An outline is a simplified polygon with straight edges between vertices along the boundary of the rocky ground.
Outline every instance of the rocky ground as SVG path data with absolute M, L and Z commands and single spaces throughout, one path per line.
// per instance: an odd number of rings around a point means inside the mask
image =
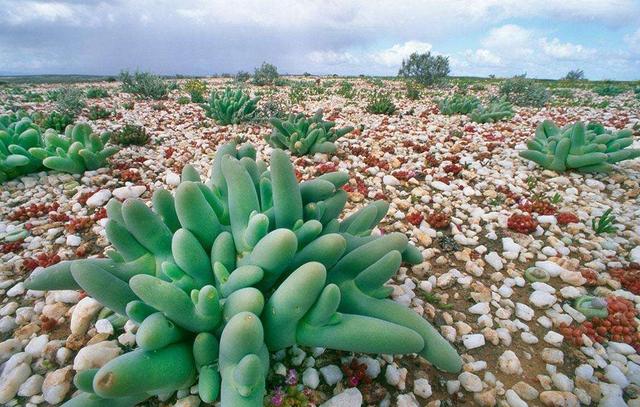
M 394 287 L 393 298 L 431 320 L 464 357 L 464 371 L 458 375 L 440 373 L 421 358 L 354 355 L 318 349 L 293 349 L 273 355 L 267 405 L 386 406 L 576 406 L 581 405 L 640 406 L 640 334 L 637 330 L 640 292 L 640 160 L 621 163 L 610 175 L 556 174 L 519 159 L 517 152 L 544 118 L 560 123 L 594 120 L 613 128 L 632 127 L 640 121 L 640 104 L 630 92 L 609 99 L 608 107 L 569 106 L 561 100 L 544 109 L 518 108 L 514 119 L 496 124 L 474 124 L 464 116 L 438 115 L 435 99 L 452 90 L 431 90 L 414 102 L 403 97 L 400 82 L 385 82 L 383 87 L 396 93 L 397 114 L 390 116 L 365 113 L 366 97 L 346 99 L 329 90 L 294 104 L 293 110 L 311 112 L 323 107 L 326 116 L 342 125 L 352 125 L 358 129 L 338 141 L 338 155 L 299 158 L 294 161 L 303 179 L 336 169 L 350 172 L 348 213 L 373 199 L 384 198 L 392 203 L 381 232 L 402 231 L 423 251 L 426 261 L 417 267 L 403 268 L 390 284 Z M 99 130 L 115 129 L 126 123 L 143 124 L 152 137 L 149 145 L 125 147 L 111 159 L 111 167 L 77 176 L 52 172 L 35 174 L 0 185 L 0 404 L 11 406 L 57 405 L 74 393 L 73 372 L 101 365 L 134 345 L 135 324 L 114 327 L 103 315 L 99 303 L 77 291 L 25 291 L 22 281 L 34 270 L 61 260 L 102 255 L 109 244 L 104 236 L 105 204 L 111 197 L 149 199 L 154 188 L 175 188 L 182 166 L 189 163 L 206 173 L 218 143 L 238 136 L 255 143 L 260 153 L 269 152 L 262 136 L 270 132 L 268 122 L 217 127 L 196 104 L 178 105 L 179 90 L 163 103 L 136 100 L 133 111 L 120 107 L 134 97 L 117 92 L 117 84 L 102 84 L 113 96 L 92 102 L 117 112 L 113 118 L 91 122 Z M 574 307 L 574 300 L 586 293 L 605 300 L 610 317 L 590 321 Z M 199 398 L 186 391 L 149 402 L 145 405 L 198 406 Z M 616 233 L 595 234 L 591 222 L 610 207 L 616 218 Z M 520 215 L 539 224 L 523 234 L 512 215 Z M 285 102 L 289 100 L 285 86 L 262 98 Z M 531 282 L 524 273 L 535 269 L 549 277 L 547 282 Z M 357 91 L 364 93 L 374 85 L 362 80 L 353 80 Z M 588 90 L 576 90 L 576 97 L 600 99 Z M 24 104 L 27 109 L 48 109 L 48 102 Z M 496 92 L 494 86 L 474 92 L 483 97 Z M 211 79 L 209 85 L 223 87 L 225 79 Z M 41 92 L 56 85 L 44 85 L 34 89 Z

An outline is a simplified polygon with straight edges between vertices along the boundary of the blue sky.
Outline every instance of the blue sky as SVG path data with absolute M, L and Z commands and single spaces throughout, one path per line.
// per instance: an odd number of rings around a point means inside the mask
M 525 72 L 531 77 L 558 78 L 571 69 L 581 68 L 589 79 L 640 79 L 640 0 L 477 0 L 473 1 L 391 0 L 237 0 L 114 0 L 110 1 L 80 0 L 43 1 L 35 0 L 0 0 L 0 74 L 78 73 L 83 74 L 114 74 L 125 68 L 147 70 L 163 74 L 207 74 L 251 70 L 263 61 L 273 62 L 282 73 L 355 74 L 396 75 L 400 62 L 412 52 L 431 52 L 449 56 L 453 75 L 508 76 Z

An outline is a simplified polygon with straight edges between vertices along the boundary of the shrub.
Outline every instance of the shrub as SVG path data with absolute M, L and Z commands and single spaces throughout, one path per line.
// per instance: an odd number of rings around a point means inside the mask
M 56 89 L 50 90 L 46 92 L 46 99 L 50 101 L 55 102 L 59 99 L 60 96 L 63 91 L 63 88 L 60 88 Z
M 507 100 L 497 100 L 491 102 L 486 106 L 479 106 L 470 113 L 470 118 L 473 122 L 480 123 L 491 123 L 513 117 L 514 113 L 512 106 Z
M 91 88 L 86 91 L 86 97 L 91 99 L 104 98 L 109 96 L 109 95 L 106 89 L 100 88 Z
M 265 139 L 272 147 L 277 148 L 288 149 L 293 154 L 298 156 L 302 155 L 318 153 L 334 153 L 337 148 L 334 142 L 339 138 L 352 131 L 353 127 L 349 126 L 341 129 L 335 129 L 335 122 L 325 121 L 322 118 L 323 110 L 318 110 L 315 115 L 309 118 L 303 114 L 289 116 L 288 120 L 282 121 L 277 118 L 272 118 L 270 121 L 273 127 L 271 135 L 265 135 Z
M 451 97 L 447 97 L 437 103 L 441 114 L 447 115 L 464 114 L 468 114 L 472 111 L 480 106 L 480 102 L 478 98 L 474 96 L 467 96 L 460 94 L 455 94 Z
M 41 94 L 33 92 L 25 92 L 22 96 L 22 101 L 26 103 L 39 103 L 44 102 L 44 98 Z
M 234 79 L 236 82 L 243 83 L 248 81 L 251 77 L 250 73 L 245 71 L 238 71 L 234 77 Z
M 538 84 L 535 80 L 526 78 L 524 75 L 508 79 L 503 82 L 500 88 L 500 94 L 506 98 L 511 103 L 518 106 L 543 107 L 549 99 L 549 91 L 542 85 Z
M 598 86 L 593 89 L 594 92 L 600 96 L 616 96 L 620 94 L 624 93 L 624 89 L 622 87 L 616 86 L 611 83 L 605 83 L 605 84 Z
M 191 94 L 192 92 L 196 92 L 201 94 L 205 94 L 207 91 L 207 86 L 205 82 L 198 79 L 190 79 L 185 82 L 184 89 L 187 93 Z
M 555 97 L 561 98 L 570 99 L 574 97 L 574 93 L 571 89 L 565 88 L 557 88 L 559 89 L 554 89 L 552 92 Z
M 424 85 L 429 85 L 448 76 L 450 71 L 448 58 L 440 55 L 436 56 L 432 56 L 430 52 L 422 54 L 412 53 L 407 60 L 403 60 L 402 65 L 398 73 L 399 76 L 413 80 Z
M 31 148 L 28 151 L 35 157 L 42 160 L 44 166 L 54 170 L 71 173 L 82 173 L 87 170 L 94 170 L 106 166 L 107 159 L 118 151 L 118 147 L 112 146 L 106 147 L 105 145 L 109 140 L 111 134 L 107 133 L 98 134 L 93 132 L 91 126 L 85 123 L 81 123 L 74 126 L 67 126 L 64 134 L 58 134 L 54 129 L 48 129 L 44 135 L 44 146 Z
M 353 84 L 349 81 L 347 80 L 343 80 L 340 85 L 339 90 L 338 88 L 337 94 L 347 99 L 351 99 L 355 96 L 355 92 Z
M 74 117 L 66 113 L 62 114 L 57 112 L 58 111 L 54 111 L 49 114 L 45 116 L 43 115 L 35 122 L 44 130 L 49 129 L 53 129 L 59 132 L 63 132 L 67 126 L 73 123 Z
M 521 157 L 533 161 L 544 168 L 559 172 L 574 169 L 581 172 L 607 172 L 611 170 L 614 163 L 625 160 L 632 159 L 640 156 L 640 149 L 625 149 L 633 143 L 632 129 L 626 129 L 615 132 L 605 130 L 603 125 L 596 123 L 590 123 L 586 127 L 580 121 L 560 129 L 552 121 L 546 120 L 537 128 L 535 137 L 527 142 L 528 149 L 519 153 Z
M 207 116 L 212 118 L 221 125 L 236 124 L 249 120 L 255 117 L 258 97 L 252 99 L 240 89 L 233 91 L 227 87 L 224 92 L 220 93 L 214 90 L 211 94 L 207 104 L 203 105 L 206 112 Z
M 63 114 L 69 115 L 73 117 L 77 116 L 81 110 L 85 107 L 84 94 L 80 89 L 74 88 L 62 88 L 58 94 L 56 100 L 56 110 Z
M 403 354 L 416 353 L 444 372 L 459 373 L 463 362 L 454 348 L 427 320 L 409 308 L 388 299 L 393 289 L 383 284 L 398 271 L 403 261 L 415 265 L 424 261 L 420 252 L 402 233 L 370 234 L 390 207 L 384 200 L 371 203 L 340 221 L 348 194 L 340 188 L 350 180 L 348 174 L 335 172 L 298 184 L 294 168 L 285 151 L 273 149 L 269 170 L 263 161 L 257 161 L 254 146 L 221 145 L 212 166 L 212 176 L 205 184 L 193 166 L 185 166 L 175 196 L 163 189 L 154 191 L 151 209 L 141 199 L 129 199 L 122 203 L 114 199 L 107 204 L 108 221 L 105 233 L 114 249 L 110 258 L 74 260 L 60 263 L 30 277 L 24 285 L 31 290 L 80 289 L 119 315 L 125 315 L 139 325 L 135 337 L 138 348 L 116 357 L 99 368 L 78 372 L 75 379 L 82 391 L 70 403 L 90 407 L 101 405 L 133 406 L 156 394 L 167 394 L 196 385 L 201 400 L 209 405 L 220 398 L 222 407 L 263 407 L 270 354 L 295 345 L 364 353 Z
M 146 129 L 142 126 L 131 124 L 125 124 L 120 130 L 112 133 L 110 137 L 110 142 L 114 144 L 126 146 L 131 145 L 137 145 L 139 146 L 147 144 L 149 142 L 150 138 L 146 131 Z
M 576 70 L 571 70 L 567 73 L 563 79 L 565 80 L 572 81 L 585 80 L 585 78 L 584 71 L 580 69 L 574 69 Z
M 405 83 L 406 91 L 406 97 L 410 100 L 417 100 L 421 98 L 420 90 L 419 86 L 414 82 L 412 81 L 408 81 Z
M 258 86 L 271 85 L 275 83 L 279 76 L 276 66 L 265 62 L 260 67 L 255 69 L 253 77 L 253 83 Z
M 191 102 L 191 98 L 186 96 L 181 96 L 175 101 L 180 105 L 185 105 L 190 103 Z
M 289 98 L 291 102 L 295 104 L 305 100 L 306 96 L 306 91 L 307 87 L 305 83 L 301 82 L 294 82 L 291 87 L 289 93 Z
M 101 119 L 105 119 L 111 116 L 112 112 L 102 107 L 97 105 L 94 105 L 89 108 L 88 118 L 93 121 Z
M 25 175 L 30 173 L 39 171 L 43 169 L 42 160 L 32 154 L 28 151 L 30 148 L 42 146 L 42 137 L 39 129 L 23 111 L 16 114 L 5 115 L 0 115 L 0 184 L 8 180 Z
M 380 91 L 376 91 L 369 97 L 369 102 L 366 108 L 367 112 L 375 114 L 380 114 L 391 115 L 396 111 L 396 107 L 391 98 L 388 94 Z
M 122 107 L 126 110 L 133 110 L 135 107 L 135 102 L 131 101 L 127 101 L 129 102 L 123 102 Z
M 133 94 L 141 98 L 153 99 L 157 100 L 166 98 L 169 92 L 169 85 L 159 76 L 146 72 L 141 72 L 137 71 L 132 74 L 125 70 L 121 72 L 119 78 L 122 83 L 122 88 L 123 92 Z

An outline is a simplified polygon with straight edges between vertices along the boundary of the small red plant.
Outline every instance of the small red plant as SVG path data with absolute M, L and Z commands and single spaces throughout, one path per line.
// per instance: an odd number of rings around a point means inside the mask
M 327 174 L 325 173 L 335 172 L 337 169 L 335 164 L 331 162 L 327 162 L 327 163 L 320 164 L 317 168 L 317 172 L 321 174 Z
M 23 260 L 23 266 L 25 270 L 32 271 L 38 266 L 43 267 L 48 267 L 55 264 L 60 263 L 61 259 L 57 254 L 49 253 L 40 253 L 34 258 L 27 258 Z
M 449 164 L 443 167 L 444 171 L 450 174 L 455 175 L 459 174 L 463 169 L 463 167 L 457 164 Z
M 436 211 L 428 215 L 426 219 L 427 223 L 432 227 L 436 229 L 447 229 L 450 224 L 450 216 L 447 214 L 442 212 Z
M 8 215 L 7 218 L 10 221 L 19 221 L 23 222 L 28 220 L 32 218 L 40 217 L 46 215 L 51 212 L 58 211 L 59 205 L 56 201 L 51 204 L 47 204 L 43 203 L 26 205 L 16 208 L 13 212 Z
M 424 218 L 424 217 L 421 213 L 417 212 L 411 212 L 406 216 L 406 220 L 411 224 L 415 226 L 419 226 L 422 222 Z
M 371 384 L 371 378 L 366 374 L 367 366 L 365 363 L 360 363 L 357 359 L 353 358 L 349 364 L 342 364 L 341 367 L 342 370 L 347 379 L 347 387 L 356 387 L 362 383 L 362 384 L 366 385 Z
M 636 264 L 632 264 L 627 268 L 620 268 L 608 270 L 612 277 L 620 282 L 624 288 L 630 291 L 636 295 L 640 295 L 640 267 Z
M 577 223 L 579 222 L 579 218 L 574 214 L 569 212 L 561 212 L 556 215 L 557 223 L 561 225 L 566 225 L 572 223 Z
M 0 245 L 0 253 L 5 254 L 11 253 L 15 253 L 21 250 L 23 241 L 21 240 L 19 241 L 11 242 Z
M 514 214 L 509 217 L 507 224 L 508 228 L 517 232 L 525 234 L 529 234 L 535 232 L 539 223 L 530 215 L 526 214 Z
M 519 207 L 522 211 L 532 213 L 536 213 L 542 215 L 552 215 L 556 213 L 557 209 L 550 202 L 541 200 L 534 200 L 532 201 L 527 201 L 520 204 Z

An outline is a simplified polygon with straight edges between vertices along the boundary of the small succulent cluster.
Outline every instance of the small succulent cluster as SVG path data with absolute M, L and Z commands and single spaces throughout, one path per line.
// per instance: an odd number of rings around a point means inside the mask
M 109 118 L 112 114 L 112 111 L 106 109 L 101 106 L 97 105 L 92 105 L 89 109 L 88 116 L 87 116 L 89 120 L 95 121 L 96 120 Z
M 447 115 L 464 114 L 468 114 L 479 107 L 480 107 L 480 102 L 478 98 L 471 96 L 467 96 L 460 94 L 456 94 L 440 101 L 438 104 L 439 109 L 441 114 Z
M 490 102 L 487 106 L 479 106 L 472 111 L 469 116 L 472 121 L 478 123 L 492 123 L 513 117 L 514 113 L 512 105 L 507 100 L 498 100 Z
M 42 160 L 34 156 L 29 150 L 38 147 L 42 146 L 42 138 L 40 130 L 23 111 L 9 115 L 0 115 L 0 183 L 30 173 L 43 169 Z
M 269 166 L 257 159 L 254 147 L 232 143 L 221 146 L 213 163 L 211 178 L 204 183 L 193 167 L 185 165 L 175 196 L 165 190 L 156 190 L 152 198 L 153 210 L 139 199 L 108 202 L 106 234 L 114 249 L 107 259 L 87 259 L 60 263 L 31 276 L 25 285 L 30 289 L 81 289 L 113 311 L 140 324 L 136 334 L 137 349 L 113 359 L 100 368 L 77 372 L 74 384 L 83 392 L 64 405 L 90 407 L 107 405 L 132 406 L 150 397 L 197 385 L 201 400 L 210 403 L 220 399 L 223 407 L 263 407 L 270 353 L 296 344 L 347 351 L 392 354 L 417 353 L 444 371 L 459 372 L 462 361 L 454 349 L 426 320 L 408 308 L 388 299 L 393 288 L 384 285 L 395 273 L 403 261 L 414 264 L 422 262 L 421 254 L 401 232 L 378 236 L 370 234 L 389 209 L 384 201 L 373 202 L 339 222 L 348 195 L 340 188 L 349 180 L 346 173 L 332 172 L 299 184 L 287 153 L 274 148 Z
M 322 116 L 323 114 L 322 110 L 318 110 L 313 116 L 308 117 L 304 114 L 292 115 L 286 120 L 281 120 L 277 118 L 270 119 L 273 129 L 271 134 L 265 136 L 265 140 L 274 148 L 288 149 L 293 154 L 298 156 L 302 155 L 318 153 L 334 153 L 337 148 L 334 142 L 339 138 L 352 131 L 354 128 L 350 126 L 339 129 L 335 129 L 335 122 L 323 120 Z
M 513 78 L 508 79 L 503 82 L 500 87 L 500 94 L 504 97 L 511 103 L 518 106 L 542 107 L 546 104 L 550 97 L 550 93 L 545 86 L 537 82 L 533 79 L 528 78 L 524 75 L 520 75 Z
M 59 132 L 63 132 L 68 125 L 73 124 L 74 120 L 73 116 L 67 113 L 60 113 L 56 111 L 53 111 L 47 115 L 41 114 L 36 114 L 32 117 L 35 123 L 42 129 L 53 129 Z
M 601 85 L 594 88 L 593 91 L 600 96 L 616 96 L 625 92 L 624 88 L 615 85 L 611 83 L 606 83 Z
M 185 82 L 184 89 L 189 94 L 191 102 L 196 103 L 204 103 L 206 100 L 204 96 L 207 91 L 207 86 L 205 82 L 198 79 L 190 79 Z
M 369 102 L 366 108 L 367 112 L 377 114 L 392 115 L 396 111 L 396 107 L 391 98 L 388 94 L 380 91 L 376 91 L 369 97 Z
M 86 93 L 86 97 L 90 99 L 92 99 L 105 98 L 109 96 L 108 92 L 105 88 L 93 87 L 95 88 L 91 88 L 87 89 Z
M 233 91 L 227 87 L 223 93 L 215 91 L 211 93 L 207 104 L 203 105 L 207 115 L 212 118 L 218 123 L 222 125 L 237 124 L 254 118 L 256 114 L 257 103 L 259 98 L 252 98 L 240 89 Z
M 110 142 L 114 144 L 126 146 L 131 145 L 144 145 L 148 143 L 150 138 L 143 126 L 131 124 L 126 124 L 118 131 L 113 132 L 110 136 Z
M 576 170 L 582 172 L 609 172 L 612 168 L 612 164 L 621 161 L 635 158 L 640 156 L 640 149 L 625 149 L 633 143 L 633 136 L 630 128 L 614 132 L 605 129 L 603 125 L 598 123 L 589 123 L 586 127 L 581 121 L 560 129 L 551 120 L 546 120 L 536 128 L 535 137 L 527 142 L 528 149 L 519 153 L 521 157 L 530 160 L 547 169 L 560 172 L 568 170 Z
M 135 71 L 132 75 L 129 71 L 122 71 L 119 76 L 119 79 L 122 83 L 122 88 L 123 92 L 133 94 L 141 98 L 160 100 L 166 98 L 170 90 L 169 84 L 161 77 L 148 72 Z
M 91 126 L 85 123 L 82 123 L 67 127 L 64 134 L 59 134 L 54 129 L 49 129 L 43 134 L 42 147 L 34 147 L 29 149 L 29 153 L 41 161 L 46 168 L 71 173 L 81 173 L 87 170 L 94 170 L 106 166 L 106 160 L 118 151 L 118 147 L 110 146 L 105 146 L 110 137 L 109 133 L 98 134 L 93 132 Z

